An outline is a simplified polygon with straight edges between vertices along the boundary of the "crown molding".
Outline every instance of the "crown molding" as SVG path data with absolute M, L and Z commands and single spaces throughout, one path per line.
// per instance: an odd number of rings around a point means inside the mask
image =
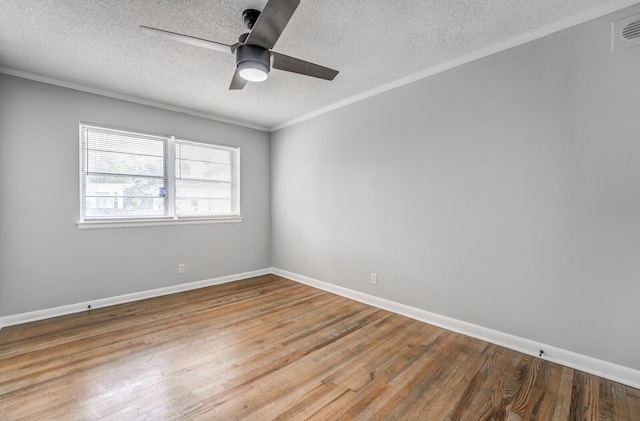
M 639 0 L 618 0 L 599 5 L 583 12 L 508 39 L 472 52 L 399 79 L 337 102 L 312 112 L 295 118 L 280 124 L 270 127 L 268 131 L 273 132 L 319 116 L 380 94 L 406 85 L 492 55 L 544 37 L 595 19 L 636 4 L 640 4 Z
M 181 107 L 158 102 L 105 90 L 37 74 L 2 66 L 0 66 L 0 73 L 48 84 L 115 99 L 152 107 L 175 112 L 224 123 L 262 131 L 269 131 L 268 127 L 256 124 L 226 118 Z

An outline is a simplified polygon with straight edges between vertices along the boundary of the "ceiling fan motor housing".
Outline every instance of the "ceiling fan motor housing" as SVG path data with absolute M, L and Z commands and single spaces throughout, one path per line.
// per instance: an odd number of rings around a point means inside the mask
M 262 69 L 268 74 L 270 70 L 270 54 L 268 50 L 262 47 L 255 45 L 249 45 L 245 44 L 238 47 L 236 51 L 236 65 L 239 70 L 246 67 L 257 67 Z

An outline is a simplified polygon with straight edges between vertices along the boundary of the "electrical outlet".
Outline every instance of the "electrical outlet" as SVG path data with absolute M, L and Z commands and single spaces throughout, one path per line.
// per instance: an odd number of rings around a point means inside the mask
M 178 265 L 178 273 L 183 274 L 187 271 L 186 270 L 185 264 L 182 263 Z
M 371 284 L 377 285 L 378 283 L 378 278 L 377 273 L 371 273 Z

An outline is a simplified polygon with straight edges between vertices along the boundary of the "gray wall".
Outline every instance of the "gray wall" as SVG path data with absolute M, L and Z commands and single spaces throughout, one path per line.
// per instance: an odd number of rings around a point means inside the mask
M 0 316 L 48 308 L 265 268 L 270 267 L 269 137 L 268 133 L 44 84 L 0 74 Z M 78 121 L 83 121 L 133 130 L 146 131 L 241 147 L 241 203 L 244 222 L 235 224 L 213 224 L 90 230 L 79 230 L 75 224 L 79 217 Z M 177 263 L 186 263 L 187 272 L 181 276 L 177 272 Z
M 611 54 L 610 19 L 629 15 L 630 9 L 561 32 L 448 71 L 273 133 L 271 149 L 272 193 L 272 263 L 274 267 L 640 370 L 640 137 L 640 46 Z M 370 285 L 369 272 L 378 272 L 379 286 Z

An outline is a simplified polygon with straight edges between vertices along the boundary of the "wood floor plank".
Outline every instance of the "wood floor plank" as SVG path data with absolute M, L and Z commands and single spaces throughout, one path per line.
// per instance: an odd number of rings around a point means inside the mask
M 295 420 L 505 420 L 510 421 L 539 420 L 640 421 L 640 391 L 612 382 L 445 330 L 272 275 L 264 276 L 2 329 L 0 333 L 0 420 L 208 420 L 212 419 Z
M 354 399 L 357 393 L 351 390 L 347 389 L 340 395 L 312 415 L 308 419 L 312 421 L 317 421 L 336 420 L 350 408 L 351 403 Z
M 487 377 L 487 384 L 483 385 L 487 390 L 491 390 L 491 393 L 483 406 L 479 409 L 472 409 L 468 414 L 475 412 L 476 419 L 482 419 L 503 418 L 507 414 L 512 414 L 511 418 L 518 414 L 512 408 L 514 400 L 522 385 L 522 373 L 524 368 L 519 367 L 517 363 L 522 360 L 522 356 L 516 353 L 510 353 L 509 363 L 502 368 L 503 375 Z M 487 388 L 491 383 L 493 386 Z M 515 371 L 512 367 L 516 367 Z
M 516 413 L 526 419 L 534 418 L 531 413 L 537 413 L 538 405 L 540 401 L 536 399 L 535 386 L 538 381 L 543 361 L 534 357 L 528 357 L 524 359 L 527 363 L 527 367 L 524 378 L 511 406 L 511 411 Z
M 301 420 L 306 420 L 321 409 L 342 395 L 347 390 L 332 383 L 328 384 L 324 383 L 320 383 L 317 387 L 304 394 L 291 406 L 282 411 L 273 419 L 278 421 Z
M 631 387 L 619 385 L 626 389 L 627 400 L 625 405 L 619 400 L 615 401 L 622 406 L 629 409 L 629 419 L 634 420 L 640 420 L 640 389 L 631 388 Z M 625 418 L 619 418 L 622 419 L 627 419 Z
M 527 363 L 522 361 L 523 355 L 504 348 L 498 348 L 476 373 L 468 373 L 472 376 L 465 384 L 465 388 L 456 400 L 456 406 L 452 408 L 451 420 L 455 421 L 466 420 L 480 420 L 488 416 L 495 409 L 487 405 L 491 402 L 491 396 L 501 383 L 511 386 L 506 389 L 515 391 L 519 390 Z
M 445 420 L 450 420 L 457 416 L 456 408 L 465 406 L 460 401 L 468 401 L 465 397 L 465 392 L 469 384 L 480 370 L 486 365 L 488 361 L 494 357 L 494 352 L 503 349 L 487 343 L 485 349 L 474 359 L 470 359 L 467 364 L 461 366 L 456 376 L 444 388 L 439 390 L 434 399 L 430 404 L 428 413 L 432 419 Z
M 390 386 L 388 395 L 383 397 L 386 402 L 375 414 L 373 419 L 387 419 L 395 415 L 399 405 L 407 399 L 411 392 L 421 383 L 425 376 L 433 376 L 436 371 L 446 363 L 446 356 L 444 351 L 449 346 L 455 342 L 455 335 L 446 332 L 441 336 L 427 346 L 421 348 L 420 353 L 407 362 L 402 369 L 392 374 L 385 382 Z
M 341 369 L 351 371 L 356 362 L 357 353 L 335 342 L 330 345 L 333 349 L 326 350 L 332 355 L 331 360 L 325 359 L 315 360 L 308 355 L 279 369 L 277 380 L 263 378 L 253 383 L 254 393 L 246 395 L 243 399 L 245 407 L 234 413 L 239 419 L 246 419 L 258 412 L 270 419 L 276 417 L 278 413 L 295 404 L 301 395 L 317 387 L 328 374 Z M 351 340 L 356 348 L 364 348 L 365 336 L 355 337 L 362 333 L 350 328 L 349 334 L 354 336 Z M 379 333 L 383 336 L 391 333 L 391 329 Z M 363 324 L 359 329 L 365 328 Z M 360 347 L 358 341 L 362 341 Z M 304 372 L 304 376 L 299 375 Z
M 393 413 L 400 419 L 412 420 L 420 418 L 424 414 L 428 414 L 430 418 L 435 410 L 444 403 L 439 399 L 447 396 L 447 390 L 451 389 L 452 385 L 456 384 L 464 374 L 463 370 L 473 365 L 486 347 L 486 343 L 469 338 L 463 341 L 456 341 L 456 344 L 448 349 L 444 364 L 435 369 L 428 375 L 421 375 L 418 383 L 410 392 Z
M 599 385 L 599 397 L 600 419 L 602 421 L 615 421 L 616 419 L 615 403 L 614 384 L 608 380 L 602 379 Z
M 562 369 L 559 387 L 554 397 L 555 403 L 555 407 L 551 419 L 554 421 L 562 421 L 567 419 L 571 411 L 572 393 L 572 389 L 574 373 L 574 370 L 567 367 L 562 367 Z
M 601 379 L 593 375 L 586 375 L 586 382 L 583 397 L 584 417 L 587 419 L 600 419 L 600 402 L 599 398 L 600 388 L 600 381 Z

